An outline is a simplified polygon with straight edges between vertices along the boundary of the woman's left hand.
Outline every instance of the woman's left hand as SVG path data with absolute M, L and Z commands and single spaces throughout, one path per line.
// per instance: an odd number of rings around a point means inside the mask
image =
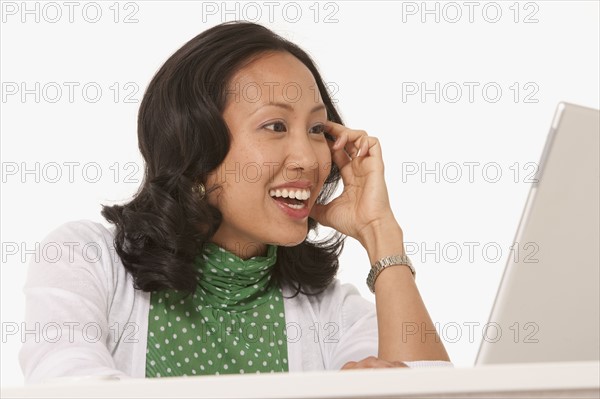
M 374 356 L 370 356 L 357 362 L 353 361 L 348 362 L 342 366 L 341 370 L 359 369 L 374 368 L 409 368 L 404 362 L 396 361 L 391 362 L 380 359 Z
M 332 161 L 339 167 L 344 187 L 341 195 L 326 205 L 315 204 L 312 209 L 310 215 L 321 224 L 335 229 L 362 242 L 361 233 L 368 226 L 383 222 L 395 221 L 389 203 L 388 194 L 384 178 L 384 167 L 380 143 L 377 138 L 368 136 L 365 131 L 350 129 L 340 124 L 329 121 L 326 124 L 326 131 L 336 139 L 335 144 L 328 141 L 332 154 Z

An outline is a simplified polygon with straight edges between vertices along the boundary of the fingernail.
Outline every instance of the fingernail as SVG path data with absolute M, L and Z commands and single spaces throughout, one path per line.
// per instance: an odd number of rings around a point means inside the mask
M 355 157 L 359 157 L 360 155 L 361 149 L 359 149 Z

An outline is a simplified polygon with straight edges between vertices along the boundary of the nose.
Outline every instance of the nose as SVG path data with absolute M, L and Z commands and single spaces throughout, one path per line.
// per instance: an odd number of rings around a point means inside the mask
M 284 167 L 290 180 L 296 180 L 302 178 L 302 175 L 306 175 L 314 171 L 319 169 L 317 153 L 315 146 L 319 144 L 315 141 L 311 140 L 309 133 L 303 132 L 295 132 L 289 135 L 286 158 Z

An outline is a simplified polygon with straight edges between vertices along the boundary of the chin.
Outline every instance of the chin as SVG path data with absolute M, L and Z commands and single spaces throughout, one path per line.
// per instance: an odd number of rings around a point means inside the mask
M 289 230 L 286 235 L 284 232 L 283 234 L 278 235 L 276 240 L 274 240 L 273 244 L 280 246 L 292 247 L 301 244 L 306 238 L 308 231 L 307 226 L 301 231 L 296 232 L 298 233 L 290 234 Z

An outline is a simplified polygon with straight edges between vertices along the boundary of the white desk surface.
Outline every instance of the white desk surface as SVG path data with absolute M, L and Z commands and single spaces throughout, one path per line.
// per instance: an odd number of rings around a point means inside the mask
M 117 381 L 88 382 L 49 384 L 3 388 L 0 396 L 4 398 L 19 397 L 72 398 L 105 397 L 139 398 L 157 397 L 264 398 L 352 398 L 361 397 L 378 398 L 382 397 L 391 398 L 457 398 L 466 397 L 489 398 L 524 397 L 539 398 L 600 398 L 600 370 L 598 361 L 588 362 L 541 363 L 488 365 L 473 367 L 360 370 L 295 373 L 178 377 L 151 379 L 132 379 Z

